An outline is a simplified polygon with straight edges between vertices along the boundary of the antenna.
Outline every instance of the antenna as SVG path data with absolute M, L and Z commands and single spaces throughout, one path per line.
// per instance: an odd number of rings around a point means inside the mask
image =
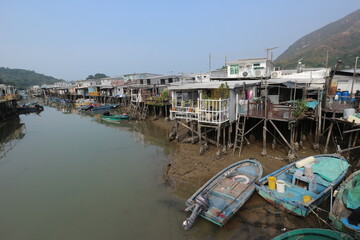
M 279 47 L 273 47 L 271 48 L 266 48 L 265 50 L 267 54 L 266 60 L 267 59 L 268 61 L 269 57 L 269 53 L 270 51 L 275 49 Z M 272 60 L 272 59 L 271 58 L 271 60 Z

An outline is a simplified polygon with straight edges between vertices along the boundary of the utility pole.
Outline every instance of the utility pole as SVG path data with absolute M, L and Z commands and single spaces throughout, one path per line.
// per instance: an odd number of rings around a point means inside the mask
M 269 53 L 270 51 L 275 49 L 279 47 L 273 47 L 271 48 L 266 48 L 265 50 L 267 54 L 266 60 L 267 59 L 268 61 L 269 57 Z M 272 60 L 272 59 L 271 58 L 271 60 Z
M 327 49 L 326 62 L 326 68 L 328 68 L 328 63 L 329 51 Z
M 209 74 L 211 71 L 211 53 L 209 53 Z
M 353 78 L 351 89 L 351 95 L 350 93 L 351 98 L 350 101 L 352 100 L 354 96 L 353 95 L 353 90 L 354 84 L 356 77 L 356 73 L 357 65 L 359 57 L 357 56 L 355 61 L 355 65 L 354 69 Z

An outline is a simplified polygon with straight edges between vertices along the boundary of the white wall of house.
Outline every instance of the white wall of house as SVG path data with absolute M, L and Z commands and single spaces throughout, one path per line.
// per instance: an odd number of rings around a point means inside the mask
M 272 65 L 270 61 L 265 58 L 261 58 L 257 59 L 247 59 L 235 61 L 227 63 L 227 76 L 230 78 L 260 78 L 269 77 L 270 75 L 270 70 L 272 69 Z
M 355 94 L 357 90 L 360 90 L 360 78 L 355 79 L 351 76 L 341 76 L 335 75 L 333 79 L 333 81 L 336 81 L 337 83 L 337 89 L 341 91 L 349 91 L 349 93 L 350 93 L 353 81 L 354 80 L 353 94 L 354 92 Z

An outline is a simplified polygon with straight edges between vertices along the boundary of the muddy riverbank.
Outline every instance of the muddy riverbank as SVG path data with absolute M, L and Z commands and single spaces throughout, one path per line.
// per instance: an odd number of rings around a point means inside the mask
M 208 146 L 208 150 L 201 156 L 199 152 L 200 147 L 199 144 L 179 143 L 175 140 L 172 143 L 177 145 L 172 157 L 172 163 L 166 168 L 166 176 L 176 181 L 192 183 L 205 182 L 222 169 L 233 163 L 244 159 L 255 158 L 260 161 L 264 169 L 264 176 L 289 163 L 286 159 L 286 154 L 284 149 L 280 145 L 276 145 L 275 149 L 271 149 L 268 144 L 267 156 L 261 156 L 262 147 L 262 143 L 261 139 L 255 139 L 254 143 L 245 146 L 240 157 L 237 150 L 234 155 L 232 148 L 228 150 L 218 158 L 216 156 L 216 146 L 210 145 Z M 320 153 L 313 150 L 310 145 L 305 143 L 297 153 L 301 158 L 316 154 Z M 153 120 L 154 124 L 166 130 L 165 132 L 170 133 L 172 126 L 172 121 L 167 121 L 163 119 Z
M 286 151 L 279 145 L 273 149 L 268 147 L 267 152 L 268 156 L 261 156 L 262 144 L 261 139 L 255 139 L 254 143 L 245 146 L 242 154 L 239 158 L 238 152 L 234 155 L 231 149 L 219 159 L 216 158 L 216 147 L 211 145 L 208 150 L 202 155 L 199 154 L 199 144 L 177 143 L 176 140 L 170 143 L 173 147 L 172 161 L 165 169 L 164 179 L 169 185 L 172 192 L 186 200 L 189 197 L 208 180 L 222 169 L 235 162 L 249 158 L 255 158 L 261 162 L 264 171 L 263 176 L 264 176 L 290 163 L 286 159 Z M 321 210 L 305 218 L 292 215 L 276 208 L 267 202 L 255 193 L 249 200 L 227 225 L 221 229 L 215 226 L 213 227 L 214 231 L 221 231 L 230 239 L 239 239 L 238 237 L 250 239 L 269 239 L 282 233 L 293 229 L 314 227 L 321 228 L 332 228 L 318 217 L 327 220 L 327 213 Z M 304 146 L 297 152 L 300 158 L 320 153 L 313 150 L 310 144 L 304 143 Z M 161 119 L 157 119 L 154 124 L 166 130 L 166 134 L 170 133 L 172 126 L 172 122 Z M 320 207 L 326 211 L 329 211 L 329 202 L 327 199 Z M 202 226 L 208 224 L 212 224 L 200 218 L 196 224 Z

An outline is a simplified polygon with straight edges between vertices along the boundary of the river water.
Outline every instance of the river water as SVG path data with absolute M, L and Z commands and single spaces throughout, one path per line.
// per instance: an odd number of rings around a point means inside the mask
M 276 222 L 283 217 L 265 219 L 264 210 L 265 203 L 258 195 L 251 198 L 253 207 L 244 204 L 244 211 L 238 215 L 223 229 L 200 218 L 194 228 L 187 232 L 182 229 L 182 222 L 189 214 L 184 211 L 184 201 L 195 189 L 181 187 L 188 190 L 171 191 L 163 180 L 164 167 L 171 161 L 171 153 L 176 149 L 173 143 L 168 143 L 166 139 L 167 133 L 150 122 L 113 124 L 105 124 L 97 117 L 75 113 L 70 110 L 62 110 L 46 106 L 41 114 L 20 115 L 20 119 L 14 119 L 1 128 L 2 140 L 3 145 L 0 154 L 0 239 L 9 240 L 60 240 L 84 239 L 88 240 L 137 239 L 267 239 L 270 235 L 277 232 L 270 232 L 277 227 Z

